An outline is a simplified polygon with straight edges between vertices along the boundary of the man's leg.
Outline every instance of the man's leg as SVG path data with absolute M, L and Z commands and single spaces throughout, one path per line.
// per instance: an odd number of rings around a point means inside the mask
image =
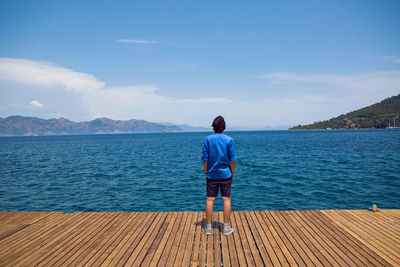
M 231 212 L 231 196 L 230 198 L 231 192 L 231 188 L 232 178 L 229 179 L 225 181 L 221 187 L 221 192 L 223 200 L 224 206 L 224 223 L 223 232 L 222 230 L 223 235 L 227 235 L 232 234 L 233 230 L 229 225 L 230 218 Z
M 225 196 L 221 198 L 223 198 L 224 210 L 224 223 L 229 223 L 230 219 L 231 211 L 231 200 L 230 196 Z
M 213 206 L 215 199 L 215 197 L 207 197 L 206 210 L 206 222 L 207 224 L 211 224 L 212 220 Z

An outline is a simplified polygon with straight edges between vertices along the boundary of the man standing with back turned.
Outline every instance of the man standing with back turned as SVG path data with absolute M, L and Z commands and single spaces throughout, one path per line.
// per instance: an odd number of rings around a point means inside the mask
M 207 235 L 211 235 L 211 227 L 213 208 L 214 202 L 220 188 L 221 193 L 224 205 L 224 225 L 222 233 L 226 235 L 232 234 L 233 230 L 229 225 L 231 209 L 231 201 L 230 197 L 232 180 L 234 175 L 235 165 L 237 159 L 233 139 L 222 132 L 226 129 L 224 118 L 221 116 L 217 116 L 212 123 L 214 134 L 208 136 L 204 139 L 202 154 L 203 165 L 207 182 L 206 224 L 206 226 L 202 229 Z

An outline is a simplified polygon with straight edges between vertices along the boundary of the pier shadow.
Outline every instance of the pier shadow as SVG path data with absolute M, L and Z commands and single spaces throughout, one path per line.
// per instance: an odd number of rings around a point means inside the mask
M 220 230 L 223 229 L 223 223 L 214 221 L 212 221 L 212 225 L 211 223 L 212 228 L 216 228 Z M 200 221 L 194 223 L 195 226 L 199 226 L 204 227 L 206 226 L 206 220 L 205 218 Z

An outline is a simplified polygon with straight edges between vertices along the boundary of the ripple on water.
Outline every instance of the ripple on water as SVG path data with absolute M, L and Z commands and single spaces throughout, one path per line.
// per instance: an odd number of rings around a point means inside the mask
M 125 211 L 146 211 L 203 210 L 205 202 L 205 180 L 200 158 L 202 142 L 207 133 L 186 133 L 182 134 L 141 134 L 125 135 L 0 138 L 0 210 Z M 400 144 L 400 131 L 371 130 L 367 131 L 300 131 L 234 132 L 230 134 L 235 140 L 238 157 L 237 168 L 232 187 L 232 205 L 235 210 L 322 209 L 333 208 L 368 208 L 374 203 L 383 208 L 400 208 Z M 222 210 L 222 199 L 217 197 L 215 210 Z

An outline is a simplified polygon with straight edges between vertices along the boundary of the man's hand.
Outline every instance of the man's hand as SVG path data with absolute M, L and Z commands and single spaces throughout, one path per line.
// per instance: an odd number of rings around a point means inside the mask
M 230 162 L 231 175 L 232 173 L 231 177 L 233 180 L 235 170 L 235 166 L 236 162 L 234 161 Z
M 205 174 L 206 178 L 207 176 L 208 166 L 208 162 L 204 161 L 203 162 L 203 166 Z

